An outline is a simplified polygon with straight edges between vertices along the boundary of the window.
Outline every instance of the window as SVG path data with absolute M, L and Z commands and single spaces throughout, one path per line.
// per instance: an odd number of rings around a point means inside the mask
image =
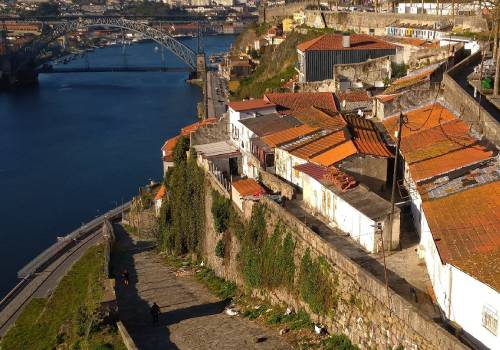
M 488 305 L 484 305 L 483 307 L 482 316 L 482 323 L 483 327 L 484 327 L 493 334 L 497 336 L 498 330 L 498 312 L 492 307 Z

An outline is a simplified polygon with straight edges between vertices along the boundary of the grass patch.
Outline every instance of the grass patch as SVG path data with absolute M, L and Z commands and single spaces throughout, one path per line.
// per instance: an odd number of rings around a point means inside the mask
M 322 349 L 327 350 L 360 350 L 357 346 L 353 345 L 349 339 L 344 335 L 333 335 L 321 341 L 322 347 Z
M 98 314 L 98 310 L 103 291 L 104 271 L 104 247 L 100 245 L 92 247 L 80 258 L 60 282 L 50 299 L 32 299 L 14 325 L 6 334 L 0 344 L 0 349 L 24 349 L 22 350 L 65 348 L 78 349 L 82 348 L 97 349 L 126 349 L 114 327 L 102 324 Z
M 133 226 L 128 224 L 122 223 L 123 228 L 128 232 L 136 236 L 139 234 L 139 231 L 137 227 Z
M 236 293 L 237 289 L 235 283 L 226 281 L 224 279 L 217 277 L 213 271 L 206 267 L 202 267 L 196 274 L 197 279 L 203 283 L 212 293 L 216 295 L 220 298 L 225 300 L 234 297 Z

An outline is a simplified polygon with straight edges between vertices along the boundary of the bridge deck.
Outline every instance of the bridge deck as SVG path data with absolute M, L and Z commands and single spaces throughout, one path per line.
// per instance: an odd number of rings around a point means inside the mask
M 79 73 L 102 72 L 192 72 L 193 70 L 188 67 L 129 67 L 111 66 L 109 67 L 53 67 L 43 68 L 37 69 L 37 72 L 41 74 L 71 73 Z

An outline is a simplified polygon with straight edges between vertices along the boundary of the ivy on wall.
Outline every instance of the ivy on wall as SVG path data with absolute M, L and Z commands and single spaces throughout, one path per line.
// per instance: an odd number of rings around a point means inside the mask
M 313 312 L 324 315 L 336 309 L 337 303 L 337 297 L 335 293 L 336 288 L 332 279 L 332 272 L 326 260 L 322 257 L 315 259 L 311 257 L 309 248 L 308 247 L 301 261 L 298 283 L 301 298 L 308 304 Z
M 170 168 L 164 180 L 168 193 L 167 199 L 163 201 L 160 213 L 160 247 L 164 250 L 177 255 L 197 251 L 199 243 L 204 233 L 205 221 L 205 210 L 204 206 L 205 192 L 205 180 L 203 170 L 198 166 L 194 157 L 187 158 L 186 153 L 189 146 L 185 144 L 190 140 L 181 137 L 177 143 L 174 152 L 174 167 Z
M 212 191 L 212 205 L 211 210 L 214 222 L 214 226 L 217 232 L 221 233 L 226 231 L 228 227 L 229 223 L 230 216 L 231 204 L 230 200 L 220 194 L 216 191 Z
M 251 218 L 244 230 L 241 240 L 241 248 L 239 256 L 239 265 L 245 281 L 249 288 L 258 288 L 262 287 L 271 289 L 281 287 L 293 288 L 294 274 L 295 274 L 294 253 L 295 245 L 290 234 L 282 223 L 278 223 L 275 227 L 273 232 L 269 237 L 266 233 L 265 206 L 259 205 L 254 207 Z

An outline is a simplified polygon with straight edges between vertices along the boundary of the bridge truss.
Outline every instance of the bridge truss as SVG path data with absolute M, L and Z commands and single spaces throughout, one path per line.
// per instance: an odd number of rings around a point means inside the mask
M 49 44 L 58 38 L 67 34 L 89 27 L 113 27 L 133 31 L 139 33 L 163 46 L 174 54 L 192 70 L 196 70 L 197 66 L 196 53 L 191 49 L 166 33 L 141 22 L 118 17 L 86 17 L 74 20 L 66 21 L 51 26 L 50 30 L 48 30 L 38 38 L 17 52 L 20 56 L 17 60 L 17 68 L 21 69 L 24 65 L 34 61 L 45 50 Z

